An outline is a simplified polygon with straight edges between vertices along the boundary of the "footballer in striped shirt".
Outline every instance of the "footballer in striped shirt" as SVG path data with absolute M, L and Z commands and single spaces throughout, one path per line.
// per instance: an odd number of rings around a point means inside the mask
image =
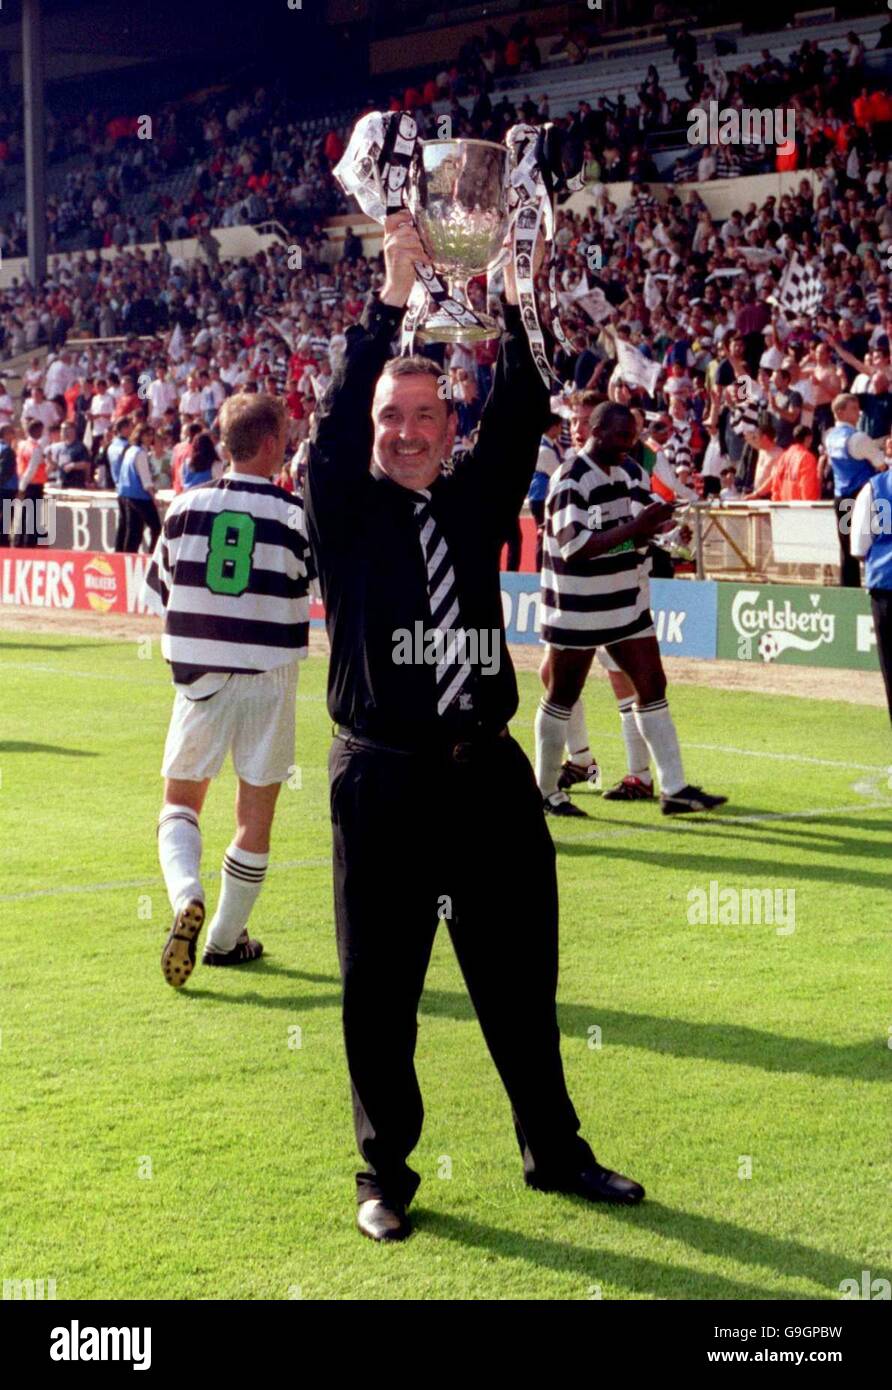
M 579 451 L 554 474 L 547 499 L 542 574 L 542 639 L 548 646 L 542 674 L 546 689 L 535 719 L 537 779 L 546 813 L 563 816 L 586 815 L 558 784 L 571 715 L 579 700 L 597 648 L 602 648 L 628 679 L 634 692 L 630 710 L 638 736 L 656 765 L 660 781 L 662 813 L 670 815 L 711 809 L 726 802 L 686 783 L 675 728 L 666 698 L 666 681 L 649 604 L 646 545 L 672 517 L 673 504 L 653 500 L 645 473 L 629 456 L 637 441 L 638 425 L 629 407 L 605 401 L 594 408 L 587 431 L 577 422 L 577 437 L 589 434 Z
M 164 619 L 161 651 L 170 664 L 176 694 L 163 758 L 164 798 L 158 825 L 159 856 L 174 918 L 162 955 L 162 972 L 170 986 L 181 988 L 194 969 L 197 942 L 205 917 L 205 897 L 200 874 L 202 845 L 199 818 L 209 785 L 230 751 L 238 780 L 235 835 L 223 857 L 220 895 L 201 961 L 207 965 L 239 965 L 258 959 L 263 945 L 248 936 L 247 923 L 267 870 L 272 822 L 281 785 L 295 776 L 295 709 L 298 663 L 308 652 L 310 556 L 301 501 L 271 482 L 283 465 L 289 429 L 288 414 L 280 397 L 242 392 L 224 401 L 220 414 L 221 438 L 232 464 L 220 479 L 184 492 L 170 506 L 146 576 L 144 598 Z

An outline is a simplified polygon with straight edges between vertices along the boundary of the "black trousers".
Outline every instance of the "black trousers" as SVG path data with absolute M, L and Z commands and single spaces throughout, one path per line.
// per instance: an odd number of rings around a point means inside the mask
M 357 1176 L 358 1201 L 381 1196 L 408 1203 L 421 1180 L 405 1161 L 420 1138 L 424 1110 L 414 1067 L 418 1005 L 439 920 L 445 921 L 485 1039 L 511 1103 L 527 1183 L 540 1187 L 558 1187 L 593 1160 L 564 1083 L 555 1003 L 558 968 L 558 908 L 554 850 L 530 764 L 513 738 L 497 736 L 480 745 L 466 763 L 445 755 L 389 753 L 336 739 L 330 754 L 336 931 L 343 988 L 343 1022 L 357 1144 L 366 1166 Z M 492 815 L 492 787 L 499 787 L 499 815 Z
M 541 573 L 544 544 L 544 521 L 545 499 L 539 500 L 530 500 L 529 505 L 530 511 L 536 523 L 536 553 L 535 562 L 536 574 Z
M 38 504 L 44 495 L 44 485 L 40 483 L 31 483 L 26 486 L 23 494 L 23 498 L 27 505 L 22 515 L 22 530 L 14 538 L 15 547 L 28 548 L 35 548 L 38 544 Z
M 884 589 L 870 589 L 870 597 L 880 666 L 885 686 L 890 717 L 892 721 L 892 590 Z
M 17 496 L 17 489 L 0 488 L 0 547 L 8 547 L 12 545 L 14 520 L 13 509 L 13 504 Z
M 515 521 L 513 529 L 506 539 L 507 548 L 506 563 L 506 571 L 511 572 L 519 571 L 521 561 L 522 541 L 522 531 L 519 516 Z
M 128 536 L 128 514 L 126 500 L 119 496 L 117 500 L 117 520 L 114 547 L 116 553 L 125 552 Z
M 861 572 L 859 560 L 851 554 L 851 522 L 853 506 L 853 498 L 844 499 L 836 497 L 834 501 L 837 518 L 841 552 L 840 573 L 840 585 L 844 587 L 861 587 Z
M 161 528 L 160 520 L 156 505 L 153 499 L 122 498 L 125 515 L 124 535 L 122 548 L 126 553 L 139 551 L 145 527 L 150 530 L 150 550 L 153 551 Z

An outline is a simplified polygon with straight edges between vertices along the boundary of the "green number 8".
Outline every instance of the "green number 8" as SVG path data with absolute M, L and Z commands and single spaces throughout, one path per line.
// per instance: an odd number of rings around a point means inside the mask
M 249 586 L 255 541 L 256 525 L 255 518 L 245 512 L 223 511 L 216 516 L 211 530 L 205 577 L 206 586 L 214 593 L 236 596 L 241 595 Z

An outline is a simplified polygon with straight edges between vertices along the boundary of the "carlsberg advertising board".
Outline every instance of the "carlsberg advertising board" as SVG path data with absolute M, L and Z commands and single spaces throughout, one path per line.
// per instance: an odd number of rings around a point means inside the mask
M 742 585 L 721 582 L 718 586 L 718 658 L 759 662 L 876 670 L 878 662 L 869 598 L 865 591 L 852 589 L 774 585 Z

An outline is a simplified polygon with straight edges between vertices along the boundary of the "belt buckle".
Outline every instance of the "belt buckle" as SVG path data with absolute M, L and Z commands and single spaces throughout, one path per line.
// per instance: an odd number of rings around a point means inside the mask
M 452 760 L 460 764 L 464 764 L 471 761 L 473 749 L 473 744 L 468 740 L 459 740 L 452 746 L 451 753 Z

